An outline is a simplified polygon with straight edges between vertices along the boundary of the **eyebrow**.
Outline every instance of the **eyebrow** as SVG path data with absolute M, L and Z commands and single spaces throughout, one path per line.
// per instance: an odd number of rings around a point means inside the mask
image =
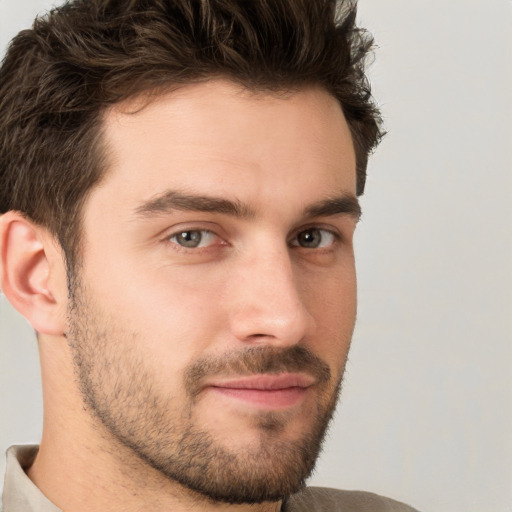
M 176 210 L 181 211 L 193 211 L 223 214 L 240 218 L 253 218 L 256 214 L 254 210 L 240 201 L 211 196 L 191 194 L 170 190 L 141 204 L 135 211 L 136 215 L 143 218 L 166 214 Z M 353 217 L 357 222 L 361 215 L 361 209 L 357 196 L 346 194 L 341 196 L 325 199 L 307 206 L 304 211 L 305 217 L 325 217 L 343 214 Z
M 305 211 L 306 216 L 311 217 L 322 217 L 333 216 L 343 214 L 353 217 L 358 222 L 362 214 L 360 203 L 355 195 L 346 194 L 339 197 L 328 198 L 308 206 Z
M 219 213 L 242 218 L 249 218 L 254 217 L 255 212 L 239 201 L 216 197 L 183 193 L 176 191 L 167 191 L 161 195 L 147 201 L 136 209 L 137 216 L 145 217 L 162 214 L 169 213 L 175 210 L 188 211 L 194 211 L 214 213 Z

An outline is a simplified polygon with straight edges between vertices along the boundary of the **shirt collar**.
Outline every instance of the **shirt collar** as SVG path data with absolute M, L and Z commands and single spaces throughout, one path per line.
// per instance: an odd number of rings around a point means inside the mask
M 4 512 L 63 512 L 52 503 L 51 503 L 27 476 L 24 469 L 30 467 L 36 457 L 38 450 L 38 446 L 34 445 L 28 446 L 13 446 L 7 450 L 7 454 L 6 471 L 2 503 Z

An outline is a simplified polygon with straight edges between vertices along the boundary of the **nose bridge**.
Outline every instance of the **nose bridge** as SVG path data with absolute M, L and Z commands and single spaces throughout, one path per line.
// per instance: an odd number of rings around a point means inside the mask
M 284 244 L 269 250 L 268 246 L 241 259 L 237 274 L 236 283 L 231 290 L 231 328 L 234 335 L 242 341 L 251 342 L 270 343 L 276 346 L 285 346 L 297 343 L 304 337 L 314 322 L 306 307 L 288 247 Z

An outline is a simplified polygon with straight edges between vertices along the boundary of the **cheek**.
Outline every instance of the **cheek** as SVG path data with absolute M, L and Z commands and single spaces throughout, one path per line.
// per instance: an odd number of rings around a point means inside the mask
M 356 277 L 354 259 L 347 253 L 339 264 L 314 272 L 303 272 L 298 276 L 302 283 L 302 294 L 310 312 L 318 319 L 322 319 L 322 324 L 328 325 L 335 324 L 339 326 L 345 325 L 349 326 L 354 321 L 356 310 Z
M 355 270 L 353 265 L 348 265 L 335 272 L 331 271 L 308 281 L 308 285 L 305 292 L 308 310 L 315 320 L 316 331 L 314 344 L 322 350 L 323 354 L 317 353 L 336 367 L 343 364 L 350 345 L 355 323 L 357 303 L 356 297 L 357 293 Z
M 212 288 L 214 284 L 211 279 L 200 278 L 188 269 L 181 271 L 177 268 L 147 265 L 143 268 L 122 262 L 107 269 L 105 265 L 90 266 L 96 270 L 94 274 L 84 269 L 83 281 L 87 283 L 87 296 L 93 299 L 95 309 L 107 324 L 107 329 L 116 339 L 108 342 L 128 356 L 132 353 L 153 377 L 158 386 L 167 390 L 172 380 L 174 389 L 180 381 L 184 368 L 205 351 L 219 329 L 220 315 Z

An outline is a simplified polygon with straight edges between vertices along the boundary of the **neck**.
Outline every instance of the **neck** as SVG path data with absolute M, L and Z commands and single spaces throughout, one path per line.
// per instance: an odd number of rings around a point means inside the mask
M 117 468 L 113 473 L 102 464 L 106 457 L 99 457 L 94 461 L 84 457 L 76 457 L 75 450 L 70 450 L 66 453 L 55 451 L 42 442 L 36 461 L 28 471 L 28 475 L 37 487 L 58 507 L 66 512 L 87 512 L 91 510 L 137 512 L 149 510 L 157 512 L 163 511 L 184 512 L 198 511 L 205 512 L 278 512 L 281 508 L 281 503 L 241 504 L 234 505 L 211 501 L 181 486 L 175 482 L 168 481 L 154 474 L 152 469 L 148 468 L 144 473 L 140 472 L 137 481 L 132 468 Z

